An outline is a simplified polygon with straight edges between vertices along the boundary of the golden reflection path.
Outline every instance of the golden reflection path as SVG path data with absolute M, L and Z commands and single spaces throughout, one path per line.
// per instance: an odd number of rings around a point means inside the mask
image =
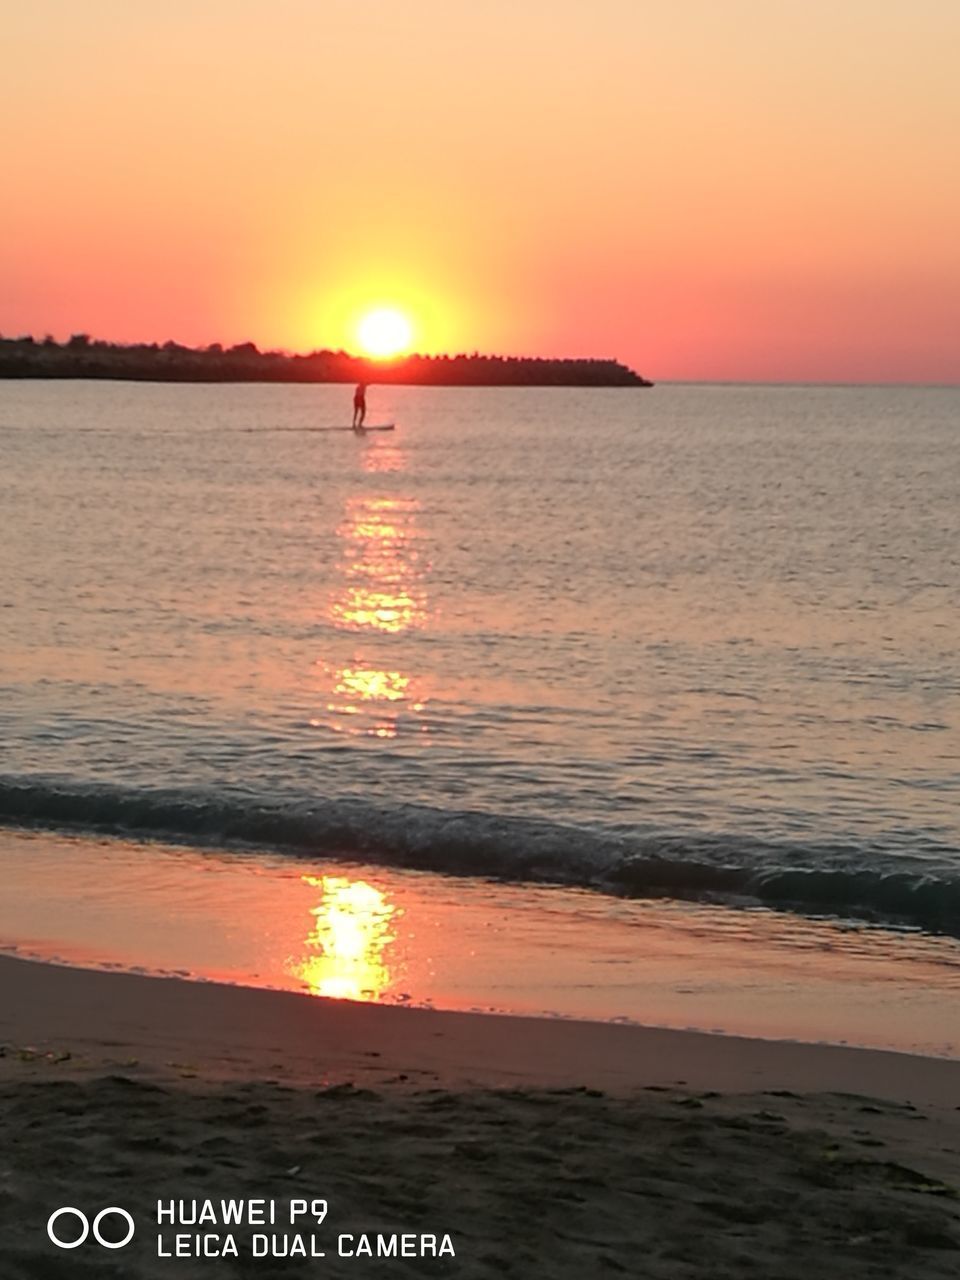
M 422 553 L 423 535 L 417 523 L 421 505 L 416 498 L 376 493 L 351 496 L 346 502 L 344 517 L 336 532 L 344 549 L 340 565 L 342 581 L 330 600 L 329 617 L 338 631 L 368 640 L 367 652 L 355 648 L 349 660 L 317 660 L 330 690 L 325 717 L 320 723 L 338 733 L 394 739 L 404 721 L 425 735 L 428 727 L 418 719 L 426 702 L 415 678 L 388 661 L 378 661 L 370 649 L 380 647 L 377 642 L 424 626 L 428 616 Z M 364 456 L 364 469 L 370 474 L 405 471 L 406 455 L 395 445 L 368 448 Z
M 398 633 L 423 624 L 427 612 L 419 562 L 419 531 L 416 525 L 419 503 L 416 499 L 386 496 L 361 496 L 348 499 L 345 519 L 336 531 L 345 544 L 345 558 L 342 565 L 345 582 L 331 604 L 331 616 L 336 625 L 345 629 Z
M 402 913 L 380 889 L 365 881 L 338 875 L 313 876 L 305 875 L 300 878 L 304 884 L 320 890 L 319 904 L 309 910 L 315 922 L 304 941 L 306 955 L 290 969 L 313 995 L 361 1001 L 377 1001 L 386 994 L 391 984 L 388 950 L 395 937 L 392 926 Z

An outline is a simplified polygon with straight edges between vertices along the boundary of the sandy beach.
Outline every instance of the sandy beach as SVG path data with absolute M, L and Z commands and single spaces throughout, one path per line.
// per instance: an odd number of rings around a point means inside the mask
M 4 1277 L 382 1275 L 520 1276 L 791 1277 L 806 1275 L 945 1277 L 954 1274 L 960 1245 L 960 1063 L 879 1052 L 566 1021 L 438 1013 L 53 966 L 0 959 L 2 1273 Z M 59 1250 L 47 1239 L 46 1220 L 61 1206 L 79 1207 L 91 1221 L 102 1208 L 121 1206 L 135 1219 L 136 1235 L 127 1247 L 111 1252 L 90 1238 L 74 1250 Z M 223 1200 L 272 1202 L 278 1222 L 259 1227 L 256 1205 L 242 1224 L 203 1221 L 203 1206 L 220 1219 Z M 289 1221 L 290 1208 L 325 1200 L 326 1217 Z M 56 1227 L 68 1241 L 80 1232 L 78 1218 Z M 103 1223 L 104 1238 L 120 1239 L 123 1225 Z

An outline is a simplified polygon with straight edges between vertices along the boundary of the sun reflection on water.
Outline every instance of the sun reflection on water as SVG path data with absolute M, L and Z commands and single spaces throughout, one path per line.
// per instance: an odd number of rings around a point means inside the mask
M 415 521 L 420 504 L 414 499 L 365 496 L 348 500 L 346 518 L 337 531 L 345 546 L 346 557 L 343 565 L 344 585 L 331 604 L 331 618 L 338 627 L 353 630 L 372 630 L 395 634 L 420 625 L 425 621 L 426 602 L 421 580 L 418 542 L 421 536 Z
M 310 910 L 315 924 L 304 941 L 307 955 L 291 967 L 291 972 L 304 983 L 312 995 L 363 1001 L 375 1001 L 384 997 L 392 982 L 387 956 L 388 948 L 395 939 L 392 925 L 401 913 L 382 891 L 367 882 L 342 876 L 303 876 L 301 882 L 320 891 L 320 902 Z
M 335 671 L 332 678 L 334 699 L 327 704 L 327 710 L 334 719 L 330 726 L 340 732 L 360 732 L 383 738 L 397 737 L 399 713 L 405 708 L 415 713 L 422 712 L 424 704 L 415 697 L 412 678 L 399 672 L 366 667 L 345 667 Z M 358 722 L 355 728 L 352 720 L 343 721 L 342 717 L 353 718 Z
M 341 582 L 330 598 L 328 616 L 337 631 L 365 639 L 364 651 L 357 648 L 350 654 L 332 652 L 316 661 L 327 687 L 326 717 L 311 722 L 342 734 L 389 739 L 397 737 L 401 726 L 427 735 L 428 729 L 419 717 L 426 700 L 414 677 L 397 666 L 394 638 L 425 625 L 428 616 L 422 557 L 423 535 L 418 523 L 420 504 L 416 498 L 381 493 L 352 496 L 347 500 L 344 517 L 337 530 L 343 551 L 340 567 Z M 406 465 L 404 453 L 395 447 L 370 450 L 367 456 L 382 459 L 378 466 L 364 464 L 368 470 L 403 471 Z
M 389 473 L 405 471 L 407 467 L 407 459 L 406 452 L 395 443 L 380 436 L 375 442 L 367 441 L 373 446 L 366 449 L 362 457 L 362 465 L 365 472 L 372 473 Z
M 406 698 L 411 679 L 398 672 L 391 672 L 369 669 L 352 669 L 346 668 L 338 672 L 338 682 L 335 687 L 336 692 L 363 700 L 401 701 Z

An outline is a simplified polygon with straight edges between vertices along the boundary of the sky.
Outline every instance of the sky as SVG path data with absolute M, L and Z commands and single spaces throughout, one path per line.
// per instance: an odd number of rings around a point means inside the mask
M 116 341 L 255 342 L 264 349 L 356 348 L 356 324 L 371 307 L 395 307 L 409 317 L 416 350 L 619 358 L 653 379 L 960 382 L 960 75 L 960 4 L 953 0 L 442 0 L 58 0 L 0 1 L 0 111 L 4 124 L 0 210 L 0 334 L 85 332 Z

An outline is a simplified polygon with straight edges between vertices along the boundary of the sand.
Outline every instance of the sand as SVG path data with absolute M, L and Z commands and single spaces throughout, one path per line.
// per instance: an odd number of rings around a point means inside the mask
M 4 958 L 0 960 L 0 1273 L 4 1280 L 44 1277 L 342 1276 L 693 1277 L 955 1277 L 960 1270 L 960 1063 L 885 1053 L 576 1022 L 476 1016 L 325 1001 L 297 995 L 61 968 Z M 58 1250 L 46 1237 L 47 1216 L 62 1205 L 81 1207 L 91 1220 L 100 1209 L 118 1204 L 134 1216 L 137 1232 L 129 1246 L 112 1252 L 89 1239 L 74 1250 Z M 282 1225 L 157 1224 L 157 1201 L 186 1200 L 185 1217 L 223 1199 L 273 1201 Z M 366 1258 L 380 1235 L 396 1251 L 449 1246 L 456 1256 Z M 290 1204 L 326 1200 L 324 1222 L 303 1215 L 288 1226 Z M 270 1253 L 300 1245 L 325 1257 L 252 1257 L 255 1240 Z M 196 1258 L 197 1238 L 220 1250 L 230 1237 L 238 1256 Z M 65 1240 L 77 1231 L 76 1219 L 59 1224 Z M 106 1238 L 117 1238 L 115 1216 L 103 1225 Z M 188 1253 L 174 1257 L 179 1234 Z

